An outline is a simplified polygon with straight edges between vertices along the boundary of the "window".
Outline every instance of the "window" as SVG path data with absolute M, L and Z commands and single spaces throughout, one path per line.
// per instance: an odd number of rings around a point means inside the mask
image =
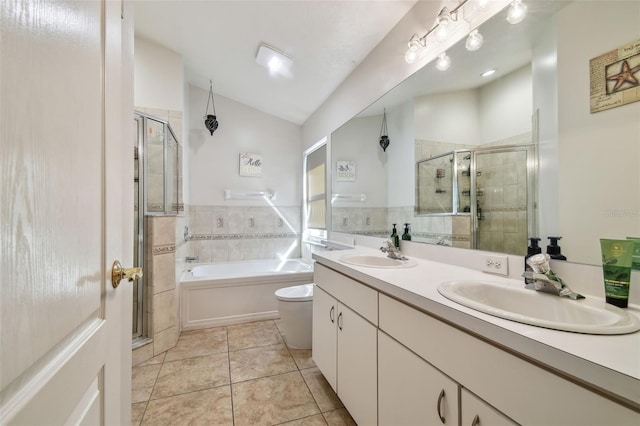
M 326 139 L 324 139 L 309 150 L 305 152 L 304 165 L 304 212 L 305 228 L 309 230 L 317 230 L 326 232 Z

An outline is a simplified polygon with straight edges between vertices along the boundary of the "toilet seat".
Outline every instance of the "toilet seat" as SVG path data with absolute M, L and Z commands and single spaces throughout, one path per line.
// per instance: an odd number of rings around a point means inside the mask
M 313 301 L 313 283 L 308 283 L 310 284 L 305 284 L 278 289 L 275 293 L 276 299 L 283 301 L 296 302 Z

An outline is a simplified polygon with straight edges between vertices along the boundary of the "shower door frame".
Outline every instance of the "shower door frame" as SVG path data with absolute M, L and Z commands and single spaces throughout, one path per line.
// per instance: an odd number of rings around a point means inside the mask
M 144 146 L 145 116 L 136 112 L 133 117 L 136 123 L 137 137 L 136 143 L 138 168 L 137 173 L 137 180 L 138 190 L 137 197 L 138 209 L 137 214 L 134 219 L 138 222 L 137 233 L 134 237 L 134 267 L 141 267 L 145 272 L 145 260 L 144 241 L 146 230 L 145 209 L 146 211 L 145 200 L 146 184 L 144 176 L 146 168 Z M 136 331 L 132 331 L 132 345 L 134 349 L 147 343 L 147 322 L 144 313 L 145 305 L 144 301 L 145 277 L 144 273 L 142 277 L 135 281 L 135 287 L 137 291 L 137 316 L 133 319 L 136 325 Z

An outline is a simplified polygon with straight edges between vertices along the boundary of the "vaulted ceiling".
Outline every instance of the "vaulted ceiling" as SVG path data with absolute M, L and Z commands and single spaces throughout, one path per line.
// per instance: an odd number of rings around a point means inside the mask
M 152 41 L 182 55 L 188 82 L 205 90 L 209 89 L 209 80 L 213 80 L 214 92 L 262 111 L 301 125 L 327 98 L 413 6 L 417 0 L 321 0 L 241 1 L 139 0 L 134 3 L 136 36 Z M 260 43 L 272 45 L 290 56 L 294 62 L 291 77 L 271 76 L 267 70 L 256 63 L 255 59 Z

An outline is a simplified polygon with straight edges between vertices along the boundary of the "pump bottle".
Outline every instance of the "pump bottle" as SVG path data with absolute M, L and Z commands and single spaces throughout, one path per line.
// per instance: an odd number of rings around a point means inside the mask
M 533 238 L 529 238 L 530 244 L 527 249 L 527 254 L 524 259 L 524 268 L 525 272 L 528 271 L 533 271 L 531 267 L 527 264 L 527 260 L 533 255 L 542 253 L 541 247 L 539 247 L 538 242 L 542 239 L 535 237 L 531 237 Z M 533 280 L 529 278 L 525 278 L 525 285 L 533 285 Z
M 550 243 L 547 247 L 547 253 L 552 258 L 550 259 L 563 260 L 568 260 L 565 256 L 561 254 L 561 248 L 558 244 L 558 240 L 559 240 L 563 237 L 547 237 L 550 241 Z
M 393 224 L 392 234 L 391 234 L 390 238 L 393 243 L 396 249 L 400 247 L 399 238 L 396 228 L 396 224 Z

